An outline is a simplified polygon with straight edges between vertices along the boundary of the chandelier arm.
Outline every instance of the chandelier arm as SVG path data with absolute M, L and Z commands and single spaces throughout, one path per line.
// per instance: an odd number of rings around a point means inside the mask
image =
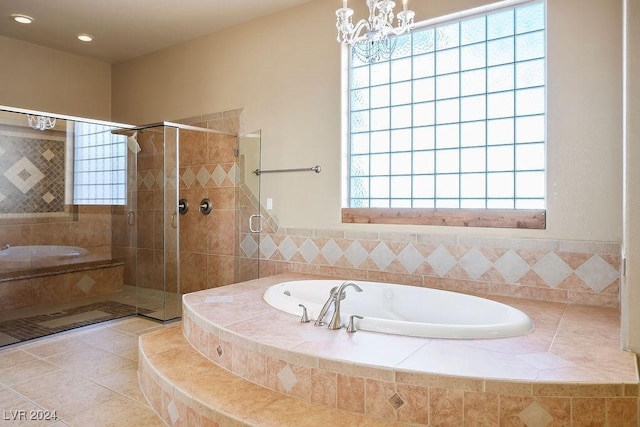
M 366 34 L 372 28 L 370 23 L 362 18 L 353 28 L 353 29 L 350 33 L 349 40 L 351 43 L 360 41 L 362 38 L 362 42 L 367 39 Z

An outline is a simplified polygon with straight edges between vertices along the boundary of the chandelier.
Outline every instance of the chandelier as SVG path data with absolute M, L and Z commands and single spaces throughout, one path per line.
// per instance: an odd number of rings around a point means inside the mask
M 337 21 L 336 25 L 338 32 L 337 41 L 352 46 L 352 51 L 363 62 L 370 63 L 389 58 L 395 47 L 395 37 L 410 31 L 413 27 L 415 13 L 407 8 L 407 0 L 403 0 L 403 10 L 397 14 L 397 26 L 393 27 L 395 2 L 390 0 L 366 0 L 369 11 L 369 18 L 360 20 L 354 26 L 352 19 L 354 13 L 353 9 L 347 7 L 347 0 L 343 0 L 343 7 L 336 11 Z
M 56 119 L 51 117 L 39 116 L 28 114 L 27 117 L 29 126 L 34 129 L 37 129 L 42 131 L 54 128 L 56 123 Z

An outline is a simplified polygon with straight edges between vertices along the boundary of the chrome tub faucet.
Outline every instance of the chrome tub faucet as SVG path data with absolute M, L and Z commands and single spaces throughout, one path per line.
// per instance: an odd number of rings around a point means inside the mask
M 334 311 L 333 316 L 329 324 L 328 328 L 333 330 L 340 329 L 342 326 L 341 322 L 340 307 L 340 303 L 346 296 L 345 291 L 347 287 L 352 287 L 358 292 L 362 292 L 362 290 L 356 283 L 349 281 L 342 283 L 338 289 L 335 294 L 334 303 Z

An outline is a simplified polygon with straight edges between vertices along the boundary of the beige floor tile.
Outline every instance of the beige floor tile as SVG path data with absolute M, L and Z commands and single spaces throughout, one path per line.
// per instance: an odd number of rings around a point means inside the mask
M 46 360 L 55 365 L 64 368 L 88 378 L 97 379 L 108 376 L 122 369 L 137 365 L 134 361 L 98 348 L 88 346 L 86 348 L 56 355 L 46 359 Z
M 56 410 L 61 417 L 65 417 L 118 396 L 114 391 L 71 372 L 65 371 L 60 371 L 19 384 L 14 388 L 24 396 L 36 402 L 41 406 L 51 411 Z
M 65 369 L 61 369 L 21 383 L 12 388 L 23 396 L 36 402 L 53 394 L 61 394 L 81 384 L 90 381 L 83 377 Z
M 0 352 L 0 371 L 9 368 L 35 361 L 37 358 L 30 354 L 24 351 L 20 350 L 15 350 L 11 349 Z
M 147 405 L 146 399 L 141 390 L 138 379 L 137 367 L 128 367 L 109 376 L 97 379 L 96 382 L 124 396 Z
M 77 337 L 82 341 L 88 344 L 99 344 L 103 342 L 108 341 L 121 336 L 125 334 L 124 332 L 111 328 L 103 326 L 92 328 L 78 333 Z
M 0 409 L 2 409 L 2 413 L 0 417 L 0 426 L 25 426 L 34 427 L 43 426 L 51 423 L 51 421 L 43 421 L 29 420 L 31 411 L 41 411 L 44 409 L 39 406 L 10 390 L 6 389 L 0 389 Z
M 94 326 L 38 340 L 0 352 L 0 411 L 15 411 L 0 413 L 0 426 L 58 427 L 89 426 L 164 426 L 148 405 L 138 383 L 137 368 L 138 334 L 156 328 L 163 328 L 158 323 L 143 319 L 139 322 L 126 319 L 104 325 Z M 28 416 L 31 411 L 56 411 L 57 420 L 37 421 L 20 419 Z M 115 328 L 120 322 L 124 322 L 121 329 Z
M 137 334 L 141 333 L 145 333 L 152 329 L 162 325 L 160 323 L 144 318 L 137 317 L 123 320 L 112 325 L 110 327 L 119 331 Z
M 36 360 L 28 363 L 11 367 L 0 371 L 0 382 L 8 386 L 12 386 L 25 381 L 40 377 L 60 369 L 59 367 L 44 360 L 36 359 Z
M 74 336 L 68 335 L 57 338 L 50 338 L 25 345 L 22 349 L 24 351 L 40 358 L 44 358 L 69 351 L 70 351 L 84 347 L 86 344 Z
M 118 397 L 75 414 L 65 419 L 65 422 L 72 427 L 84 427 L 88 426 L 115 427 L 127 426 L 146 427 L 165 427 L 165 425 L 149 407 L 138 402 L 122 397 Z
M 92 345 L 115 354 L 125 357 L 134 361 L 137 361 L 138 341 L 138 336 L 129 334 L 124 334 L 111 339 L 93 343 Z

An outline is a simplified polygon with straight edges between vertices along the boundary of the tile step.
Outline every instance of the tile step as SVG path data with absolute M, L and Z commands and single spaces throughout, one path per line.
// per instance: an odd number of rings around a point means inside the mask
M 191 426 L 195 425 L 218 426 L 324 426 L 405 426 L 409 424 L 375 419 L 303 401 L 254 384 L 235 375 L 209 360 L 195 350 L 184 338 L 181 327 L 175 326 L 141 336 L 139 342 L 139 379 L 142 390 L 154 411 L 170 426 Z

